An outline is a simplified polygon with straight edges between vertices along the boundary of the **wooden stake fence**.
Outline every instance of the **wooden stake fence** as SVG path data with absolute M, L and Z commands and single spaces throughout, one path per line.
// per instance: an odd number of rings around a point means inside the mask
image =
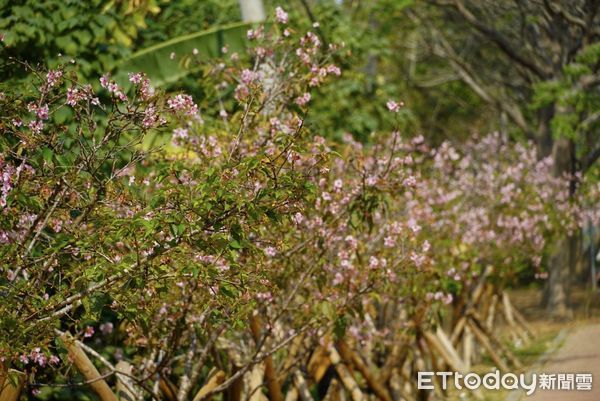
M 311 386 L 322 384 L 324 401 L 408 401 L 422 400 L 430 394 L 416 390 L 416 373 L 420 370 L 443 370 L 446 364 L 453 371 L 467 373 L 473 361 L 476 347 L 483 348 L 501 371 L 522 367 L 517 357 L 494 335 L 493 323 L 498 312 L 503 315 L 509 329 L 522 341 L 530 341 L 534 334 L 523 317 L 512 304 L 507 293 L 497 293 L 485 282 L 492 268 L 487 268 L 471 291 L 471 296 L 448 336 L 440 324 L 432 331 L 416 331 L 416 338 L 398 326 L 398 334 L 394 335 L 395 342 L 387 354 L 377 356 L 377 347 L 373 344 L 362 345 L 350 338 L 331 341 L 332 334 L 327 334 L 321 344 L 299 336 L 288 345 L 287 355 L 279 361 L 270 354 L 249 369 L 243 365 L 241 355 L 233 355 L 233 350 L 226 347 L 230 372 L 226 373 L 225 368 L 214 368 L 200 388 L 194 387 L 193 401 L 210 401 L 216 389 L 223 390 L 221 384 L 241 369 L 246 370 L 225 390 L 224 401 L 266 401 L 265 390 L 269 401 L 314 401 L 310 390 Z M 131 376 L 136 372 L 131 364 L 121 360 L 115 367 L 104 361 L 117 379 L 114 392 L 90 360 L 82 345 L 68 333 L 61 333 L 60 337 L 68 350 L 69 358 L 101 401 L 132 401 L 142 399 Z M 20 377 L 15 387 L 7 379 L 8 371 L 0 368 L 0 401 L 17 401 L 26 381 L 25 374 L 12 371 Z M 255 342 L 268 348 L 270 340 L 259 315 L 255 314 L 250 317 L 250 333 Z M 160 391 L 167 401 L 177 401 L 178 388 L 166 377 L 159 377 L 154 392 Z M 89 354 L 103 360 L 94 350 L 86 348 Z M 438 385 L 435 395 L 443 397 Z M 371 316 L 372 321 L 376 321 L 377 316 Z M 281 387 L 286 388 L 285 397 Z

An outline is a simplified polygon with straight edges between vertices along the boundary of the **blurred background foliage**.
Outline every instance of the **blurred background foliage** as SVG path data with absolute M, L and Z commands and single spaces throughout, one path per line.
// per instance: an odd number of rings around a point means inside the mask
M 33 62 L 43 61 L 51 67 L 63 57 L 76 59 L 84 76 L 93 76 L 113 67 L 116 60 L 124 58 L 131 52 L 130 48 L 140 29 L 146 26 L 146 17 L 160 10 L 154 0 L 140 2 L 118 1 L 107 2 L 98 0 L 83 1 L 73 0 L 50 0 L 46 1 L 24 0 L 2 0 L 0 28 L 5 34 L 5 55 Z M 5 70 L 3 79 L 12 78 L 13 70 Z
M 428 143 L 434 146 L 446 140 L 460 142 L 480 133 L 499 131 L 510 133 L 513 139 L 535 141 L 540 156 L 551 156 L 555 166 L 554 175 L 587 176 L 591 182 L 598 182 L 600 171 L 597 161 L 600 155 L 600 0 L 517 0 L 509 2 L 491 0 L 263 0 L 266 15 L 271 18 L 277 5 L 283 7 L 290 15 L 290 26 L 296 34 L 310 30 L 317 34 L 324 45 L 344 44 L 331 61 L 342 69 L 342 76 L 332 83 L 314 90 L 306 123 L 314 133 L 338 140 L 348 133 L 365 143 L 380 132 L 398 128 L 405 137 L 423 135 Z M 5 34 L 0 78 L 17 86 L 28 79 L 6 57 L 54 66 L 74 59 L 81 77 L 98 87 L 98 77 L 107 72 L 119 74 L 128 73 L 127 66 L 160 70 L 163 90 L 183 90 L 192 94 L 201 108 L 205 120 L 218 119 L 221 108 L 231 111 L 232 103 L 222 104 L 215 81 L 206 78 L 209 64 L 199 64 L 192 74 L 177 76 L 177 80 L 162 79 L 171 64 L 174 72 L 193 64 L 190 49 L 199 48 L 198 59 L 229 57 L 220 51 L 222 40 L 232 34 L 240 36 L 239 41 L 230 44 L 233 52 L 243 46 L 245 29 L 241 23 L 240 0 L 0 0 L 0 34 Z M 573 236 L 555 247 L 549 263 L 550 277 L 547 300 L 548 309 L 559 309 L 552 299 L 565 299 L 554 295 L 573 277 L 559 262 L 577 257 L 561 258 L 560 253 L 573 256 L 577 238 Z M 405 102 L 400 113 L 390 113 L 385 106 L 388 99 Z M 151 54 L 165 63 L 132 62 L 141 54 Z M 572 179 L 571 195 L 579 190 L 577 180 Z M 589 277 L 582 265 L 579 277 Z M 71 397 L 84 399 L 82 395 L 73 393 Z M 174 52 L 172 63 L 166 57 Z
M 476 132 L 509 131 L 516 137 L 538 140 L 540 126 L 546 124 L 554 135 L 564 135 L 576 140 L 579 154 L 595 146 L 598 126 L 598 92 L 579 87 L 576 82 L 583 76 L 597 73 L 600 50 L 597 32 L 586 32 L 556 16 L 557 34 L 567 39 L 557 40 L 550 34 L 544 36 L 544 21 L 561 13 L 560 2 L 529 2 L 520 0 L 506 6 L 494 1 L 336 0 L 264 0 L 264 8 L 270 17 L 277 5 L 289 12 L 293 27 L 298 31 L 314 30 L 325 44 L 344 43 L 334 62 L 344 71 L 340 80 L 318 90 L 306 122 L 323 135 L 338 138 L 348 132 L 364 142 L 379 131 L 398 125 L 408 135 L 424 135 L 433 145 L 449 138 L 459 142 Z M 5 33 L 5 55 L 38 62 L 43 59 L 50 67 L 60 60 L 76 60 L 81 75 L 96 84 L 98 76 L 108 71 L 114 72 L 134 54 L 174 39 L 240 22 L 242 17 L 238 0 L 87 0 L 0 0 L 0 32 Z M 524 58 L 546 57 L 552 66 L 552 73 L 537 77 L 506 54 L 492 36 L 476 25 L 477 21 L 500 36 Z M 183 89 L 205 98 L 212 90 L 203 86 L 201 73 L 179 78 L 165 85 L 166 89 Z M 598 19 L 597 2 L 578 0 L 571 5 L 574 19 L 579 12 Z M 407 105 L 398 116 L 387 113 L 384 105 L 388 98 L 400 99 Z M 2 79 L 18 81 L 21 77 L 12 68 L 2 68 Z M 572 53 L 555 62 L 545 51 L 561 52 L 570 45 Z M 573 48 L 569 40 L 579 40 L 579 35 L 587 41 L 579 48 Z M 459 6 L 465 7 L 476 19 L 472 22 Z M 218 107 L 218 102 L 205 101 L 203 107 Z M 180 67 L 186 55 L 177 54 Z
M 334 132 L 338 135 L 348 131 L 362 141 L 367 141 L 370 134 L 393 126 L 392 118 L 385 107 L 385 101 L 389 98 L 400 100 L 406 104 L 399 117 L 400 127 L 404 134 L 413 135 L 424 134 L 432 143 L 438 143 L 451 136 L 464 139 L 473 132 L 494 127 L 485 124 L 487 114 L 478 98 L 455 75 L 448 71 L 444 61 L 429 55 L 423 44 L 419 25 L 406 14 L 417 3 L 411 0 L 383 0 L 368 2 L 353 1 L 335 2 L 319 1 L 315 2 L 299 1 L 293 3 L 299 20 L 307 20 L 307 14 L 318 16 L 319 28 L 326 41 L 346 44 L 345 50 L 338 61 L 344 72 L 341 79 L 323 89 L 321 96 L 316 96 L 315 105 L 317 110 L 329 109 L 331 115 L 313 115 L 311 120 L 319 127 L 327 127 L 327 132 Z M 325 107 L 335 103 L 335 108 Z
M 287 10 L 295 27 L 299 30 L 311 29 L 322 36 L 325 43 L 344 43 L 345 47 L 335 61 L 343 70 L 342 78 L 322 89 L 314 98 L 314 105 L 308 120 L 322 134 L 339 137 L 348 132 L 365 142 L 376 131 L 391 128 L 398 117 L 401 128 L 412 135 L 423 134 L 437 142 L 451 135 L 467 137 L 473 131 L 492 129 L 493 125 L 483 104 L 459 79 L 446 73 L 443 61 L 429 59 L 417 49 L 419 39 L 416 24 L 405 16 L 405 10 L 413 4 L 412 0 L 358 1 L 291 1 L 284 4 L 269 0 L 264 5 L 269 16 L 278 4 Z M 96 84 L 99 76 L 107 71 L 114 71 L 119 64 L 138 51 L 172 39 L 240 21 L 240 8 L 237 0 L 176 1 L 146 0 L 81 1 L 73 0 L 1 0 L 0 32 L 5 32 L 5 55 L 36 62 L 43 59 L 51 67 L 61 60 L 76 60 L 81 74 Z M 198 95 L 205 94 L 197 78 L 187 76 L 169 87 L 186 90 Z M 394 116 L 386 112 L 385 103 L 389 97 L 403 100 L 407 106 L 399 116 Z M 3 80 L 19 80 L 16 70 L 5 68 L 0 72 Z M 318 20 L 319 27 L 311 27 Z

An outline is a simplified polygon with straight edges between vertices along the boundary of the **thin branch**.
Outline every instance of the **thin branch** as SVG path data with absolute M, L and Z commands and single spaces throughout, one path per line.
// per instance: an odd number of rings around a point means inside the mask
M 470 25 L 489 39 L 511 59 L 532 72 L 539 77 L 543 79 L 548 77 L 552 74 L 548 69 L 543 67 L 530 58 L 520 54 L 508 40 L 498 31 L 490 27 L 486 24 L 482 22 L 468 10 L 461 0 L 455 0 L 451 3 L 445 2 L 437 4 L 446 5 L 450 5 L 456 9 Z
M 459 57 L 454 49 L 440 31 L 429 25 L 429 29 L 442 48 L 442 52 L 441 56 L 447 57 L 451 66 L 467 85 L 481 98 L 486 102 L 491 104 L 505 111 L 517 126 L 530 135 L 532 132 L 521 111 L 518 106 L 504 98 L 500 99 L 480 84 L 469 66 L 463 59 Z
M 583 172 L 585 172 L 591 168 L 600 157 L 600 147 L 589 153 L 587 157 L 585 159 L 582 164 L 582 168 Z
M 585 30 L 587 29 L 587 25 L 584 20 L 573 15 L 568 12 L 564 9 L 557 3 L 552 3 L 547 0 L 543 0 L 544 4 L 550 13 L 557 15 L 563 18 L 564 20 Z

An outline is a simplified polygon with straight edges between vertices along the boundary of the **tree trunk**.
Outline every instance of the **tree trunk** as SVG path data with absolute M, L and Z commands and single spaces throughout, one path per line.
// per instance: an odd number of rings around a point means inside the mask
M 554 115 L 554 106 L 550 105 L 543 108 L 538 112 L 539 123 L 537 131 L 537 143 L 538 157 L 543 158 L 548 156 L 552 154 L 553 146 L 553 139 L 551 127 L 551 121 Z
M 549 275 L 544 295 L 544 304 L 550 316 L 558 319 L 562 319 L 570 317 L 570 312 L 567 305 L 568 298 L 567 287 L 569 276 L 570 242 L 569 238 L 563 238 L 557 242 L 555 249 L 549 260 Z
M 556 241 L 548 264 L 549 272 L 549 277 L 544 293 L 543 302 L 550 316 L 559 319 L 571 318 L 571 312 L 568 306 L 568 290 L 570 278 L 577 258 L 577 232 L 570 235 L 566 232 L 563 237 Z M 573 175 L 575 171 L 574 158 L 574 147 L 572 141 L 565 138 L 559 138 L 554 141 L 552 152 L 552 156 L 554 165 L 553 170 L 553 174 L 558 177 L 568 173 Z M 569 192 L 572 197 L 576 189 L 572 179 L 569 184 Z

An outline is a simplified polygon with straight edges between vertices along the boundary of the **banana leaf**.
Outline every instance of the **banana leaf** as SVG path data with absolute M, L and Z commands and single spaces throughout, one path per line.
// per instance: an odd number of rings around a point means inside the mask
M 117 66 L 116 81 L 122 85 L 128 87 L 128 72 L 145 72 L 151 80 L 153 86 L 158 87 L 175 82 L 194 71 L 192 53 L 196 48 L 198 52 L 197 57 L 203 59 L 214 58 L 222 55 L 222 48 L 226 45 L 230 52 L 241 52 L 245 50 L 247 42 L 246 35 L 247 30 L 251 28 L 256 24 L 244 22 L 231 24 L 204 31 L 175 38 L 137 52 Z M 175 58 L 170 57 L 174 52 Z

